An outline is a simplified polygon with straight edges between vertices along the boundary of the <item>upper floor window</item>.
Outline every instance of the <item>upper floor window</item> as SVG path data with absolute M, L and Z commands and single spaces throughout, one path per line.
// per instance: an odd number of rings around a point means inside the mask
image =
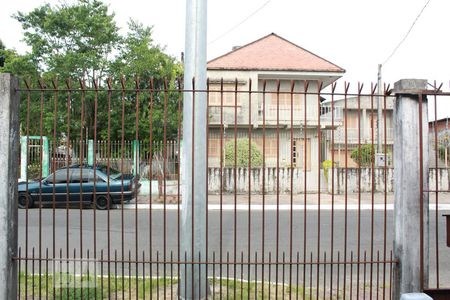
M 273 109 L 277 109 L 277 107 L 288 108 L 290 108 L 292 102 L 292 106 L 297 110 L 301 107 L 303 103 L 302 102 L 303 95 L 299 94 L 292 94 L 289 92 L 283 93 L 285 92 L 282 92 L 278 93 L 271 93 L 270 108 Z
M 232 83 L 223 84 L 223 90 L 220 84 L 211 84 L 209 87 L 209 91 L 208 102 L 209 106 L 221 106 L 223 103 L 223 106 L 241 106 L 241 102 L 240 98 L 242 97 L 240 90 L 240 85 L 237 86 L 237 94 L 236 91 L 236 85 Z

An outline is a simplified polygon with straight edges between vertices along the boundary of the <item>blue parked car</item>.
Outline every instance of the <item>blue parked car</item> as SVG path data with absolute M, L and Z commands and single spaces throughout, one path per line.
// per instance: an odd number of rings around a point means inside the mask
M 108 170 L 106 166 L 102 165 L 95 167 L 87 165 L 73 165 L 67 168 L 62 168 L 57 170 L 44 179 L 35 181 L 29 181 L 27 186 L 26 182 L 19 182 L 18 189 L 18 206 L 21 208 L 32 207 L 39 202 L 41 198 L 42 203 L 52 203 L 54 198 L 56 203 L 66 203 L 67 200 L 73 203 L 79 203 L 81 198 L 84 204 L 95 204 L 97 209 L 106 209 L 110 206 L 124 202 L 128 202 L 134 198 L 137 194 L 140 186 L 137 179 L 129 174 L 123 174 L 118 171 L 110 167 L 109 172 L 110 176 L 108 181 Z M 94 196 L 94 186 L 95 188 L 95 199 Z M 95 179 L 94 176 L 94 168 L 95 170 Z

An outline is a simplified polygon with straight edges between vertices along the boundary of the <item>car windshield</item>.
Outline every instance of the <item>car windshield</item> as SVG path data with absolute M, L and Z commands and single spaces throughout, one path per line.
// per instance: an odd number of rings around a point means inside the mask
M 122 175 L 121 172 L 111 167 L 109 167 L 109 170 L 110 178 L 115 179 L 119 178 Z M 104 174 L 108 174 L 108 167 L 105 165 L 100 165 L 99 168 Z

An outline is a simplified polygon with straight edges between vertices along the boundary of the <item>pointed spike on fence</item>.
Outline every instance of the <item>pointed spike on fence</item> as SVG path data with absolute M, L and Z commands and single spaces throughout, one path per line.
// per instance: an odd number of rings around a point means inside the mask
M 392 94 L 393 90 L 390 88 L 390 84 L 388 84 L 385 91 L 385 95 L 388 96 Z
M 375 85 L 372 81 L 371 86 L 371 94 L 372 96 L 375 95 L 375 94 L 377 90 L 378 84 L 375 83 Z
M 135 79 L 134 82 L 135 80 L 135 85 L 136 91 L 139 91 L 140 89 L 139 84 L 140 86 L 140 80 L 138 76 L 137 75 Z
M 279 79 L 277 79 L 276 83 L 277 89 L 277 93 L 281 92 L 280 91 L 280 85 L 281 83 Z
M 42 77 L 41 76 L 38 80 L 38 84 L 41 89 L 45 89 L 46 87 L 45 83 Z
M 111 91 L 112 89 L 112 79 L 109 77 L 108 76 L 106 83 L 107 81 L 108 90 Z
M 168 82 L 167 78 L 164 78 L 164 88 L 166 93 L 168 90 L 169 85 Z
M 350 83 L 347 83 L 345 80 L 344 85 L 345 94 L 348 94 L 349 86 L 350 88 Z
M 83 78 L 79 78 L 78 82 L 79 81 L 80 88 L 84 93 L 85 89 L 85 83 Z
M 69 91 L 72 89 L 72 78 L 70 77 L 68 77 L 65 81 L 67 88 Z
M 250 93 L 252 89 L 252 80 L 250 77 L 248 80 L 249 90 Z
M 28 90 L 30 90 L 31 86 L 31 81 L 29 77 L 28 78 L 24 78 L 23 80 L 25 85 Z
M 95 78 L 91 81 L 93 81 L 93 85 L 95 90 L 97 91 L 99 86 L 98 85 L 98 79 Z
M 358 94 L 361 95 L 362 93 L 362 92 L 364 85 L 363 83 L 358 82 Z
M 440 83 L 439 87 L 436 89 L 436 92 L 440 92 L 443 85 L 443 83 Z
M 263 93 L 265 93 L 266 89 L 267 82 L 265 78 L 263 81 Z
M 125 79 L 123 75 L 122 75 L 120 79 L 121 86 L 122 88 L 122 92 L 126 91 L 125 90 Z
M 291 80 L 290 84 L 291 82 L 291 95 L 294 91 L 295 85 L 295 80 Z
M 335 90 L 337 85 L 337 83 L 336 82 L 332 83 L 332 87 L 331 85 L 332 90 L 332 94 L 335 94 Z
M 153 75 L 150 79 L 150 92 L 154 92 L 154 78 Z
M 322 90 L 323 86 L 323 81 L 318 81 L 318 92 L 320 92 Z
M 308 93 L 310 81 L 304 80 L 305 93 Z
M 195 91 L 195 82 L 196 78 L 194 76 L 192 79 L 192 91 Z

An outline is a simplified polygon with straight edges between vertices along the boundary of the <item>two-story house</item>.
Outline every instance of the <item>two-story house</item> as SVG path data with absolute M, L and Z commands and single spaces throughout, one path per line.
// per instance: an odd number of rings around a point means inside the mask
M 334 162 L 340 167 L 344 167 L 346 162 L 349 168 L 358 166 L 356 162 L 351 158 L 351 154 L 354 149 L 358 147 L 358 142 L 362 145 L 374 143 L 375 152 L 377 148 L 378 126 L 377 124 L 378 116 L 377 96 L 373 97 L 364 95 L 359 97 L 348 97 L 346 102 L 345 99 L 334 100 L 333 107 L 342 109 L 342 123 L 334 129 L 333 136 L 331 130 L 327 132 L 327 159 L 332 160 L 332 153 L 334 150 Z M 388 153 L 392 153 L 394 132 L 393 131 L 393 109 L 394 99 L 387 96 L 385 108 L 383 99 L 382 103 L 382 118 L 380 126 L 381 130 L 380 135 L 383 152 L 385 147 Z M 323 106 L 331 107 L 331 103 L 329 100 L 323 103 Z
M 317 93 L 319 81 L 325 88 L 343 75 L 344 69 L 304 49 L 273 33 L 241 47 L 233 47 L 232 51 L 208 62 L 207 67 L 210 94 L 209 95 L 209 166 L 214 167 L 220 165 L 220 136 L 223 136 L 222 148 L 235 138 L 248 138 L 250 128 L 252 140 L 262 152 L 263 138 L 265 142 L 265 167 L 285 167 L 306 168 L 312 175 L 317 174 L 321 159 L 318 152 L 319 145 L 318 126 L 325 130 L 331 126 L 330 113 L 319 116 L 320 98 Z M 291 99 L 291 88 L 293 88 L 294 93 Z M 305 84 L 309 92 L 305 94 Z M 220 92 L 222 84 L 224 92 Z

